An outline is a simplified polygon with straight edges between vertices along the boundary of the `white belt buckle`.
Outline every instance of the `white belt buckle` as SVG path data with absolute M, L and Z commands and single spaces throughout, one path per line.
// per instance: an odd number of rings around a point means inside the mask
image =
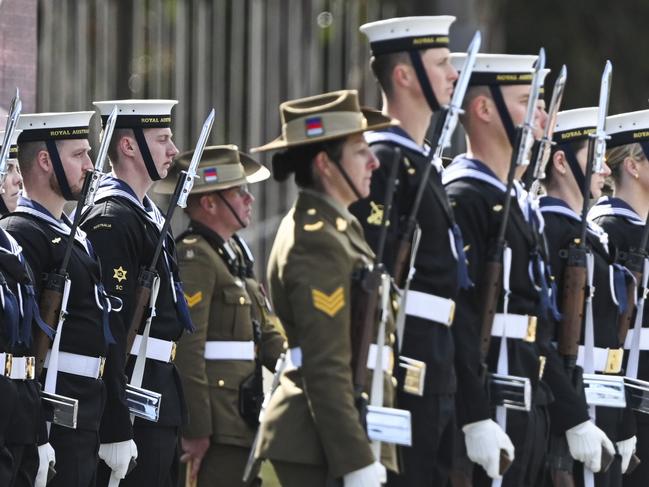
M 411 415 L 410 411 L 399 409 L 368 405 L 366 419 L 368 436 L 371 441 L 377 441 L 407 446 L 412 446 L 412 440 Z

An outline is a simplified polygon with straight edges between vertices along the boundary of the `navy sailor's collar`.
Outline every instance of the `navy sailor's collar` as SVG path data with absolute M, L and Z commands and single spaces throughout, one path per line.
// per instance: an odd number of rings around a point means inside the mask
M 376 143 L 389 142 L 400 146 L 422 155 L 428 157 L 431 151 L 431 147 L 426 143 L 422 146 L 418 145 L 403 128 L 396 126 L 392 126 L 381 130 L 365 132 L 364 136 L 367 143 L 371 145 Z
M 479 160 L 466 157 L 466 154 L 459 154 L 445 170 L 442 179 L 444 185 L 447 185 L 454 181 L 465 178 L 477 179 L 485 182 L 497 188 L 502 192 L 506 191 L 507 187 L 496 175 L 489 167 Z
M 558 198 L 545 195 L 539 199 L 539 204 L 541 212 L 545 214 L 548 213 L 560 214 L 580 223 L 582 220 L 580 215 L 573 210 L 562 200 Z M 608 250 L 608 235 L 603 228 L 588 217 L 588 223 L 587 228 L 589 232 L 599 239 L 600 243 Z
M 644 226 L 645 222 L 630 205 L 623 200 L 615 197 L 603 196 L 597 202 L 590 210 L 588 214 L 588 220 L 590 221 L 603 216 L 619 216 L 625 218 L 630 223 L 637 225 Z

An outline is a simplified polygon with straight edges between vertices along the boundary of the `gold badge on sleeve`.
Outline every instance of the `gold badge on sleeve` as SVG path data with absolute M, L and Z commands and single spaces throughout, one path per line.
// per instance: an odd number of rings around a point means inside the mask
M 340 286 L 330 294 L 324 292 L 317 289 L 312 289 L 312 299 L 314 308 L 319 310 L 331 317 L 334 317 L 345 305 L 344 288 Z

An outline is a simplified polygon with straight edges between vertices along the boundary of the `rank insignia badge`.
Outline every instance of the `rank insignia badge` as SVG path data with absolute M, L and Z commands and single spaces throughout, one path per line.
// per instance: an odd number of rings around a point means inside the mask
M 328 294 L 316 289 L 312 289 L 312 299 L 314 307 L 332 318 L 343 308 L 345 304 L 344 291 L 342 285 L 330 294 Z

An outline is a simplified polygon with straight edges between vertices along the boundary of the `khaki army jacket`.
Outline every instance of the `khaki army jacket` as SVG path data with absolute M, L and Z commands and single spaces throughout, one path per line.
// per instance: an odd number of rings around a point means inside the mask
M 178 345 L 176 364 L 180 372 L 189 413 L 189 422 L 183 429 L 183 437 L 211 437 L 212 443 L 228 444 L 247 447 L 251 445 L 255 432 L 243 419 L 239 412 L 239 385 L 255 371 L 255 361 L 251 359 L 205 359 L 206 347 L 216 343 L 226 356 L 253 346 L 253 318 L 261 325 L 261 341 L 254 345 L 257 356 L 268 369 L 273 370 L 277 359 L 284 349 L 285 341 L 276 317 L 271 311 L 260 284 L 249 273 L 241 251 L 234 240 L 224 242 L 216 233 L 194 221 L 179 240 L 178 251 L 180 272 L 191 315 L 196 331 L 183 337 Z
M 372 463 L 374 458 L 356 408 L 352 381 L 350 332 L 351 322 L 350 292 L 352 272 L 372 263 L 373 254 L 364 238 L 361 226 L 353 215 L 325 196 L 313 191 L 301 191 L 294 207 L 281 222 L 271 253 L 268 274 L 272 301 L 285 329 L 291 351 L 300 348 L 301 365 L 285 373 L 266 411 L 257 456 L 274 460 L 314 465 L 325 466 L 331 477 L 336 478 Z M 392 402 L 394 393 L 390 375 L 386 373 L 384 399 L 389 406 Z M 390 455 L 382 455 L 387 468 L 396 469 L 394 449 L 389 447 Z

